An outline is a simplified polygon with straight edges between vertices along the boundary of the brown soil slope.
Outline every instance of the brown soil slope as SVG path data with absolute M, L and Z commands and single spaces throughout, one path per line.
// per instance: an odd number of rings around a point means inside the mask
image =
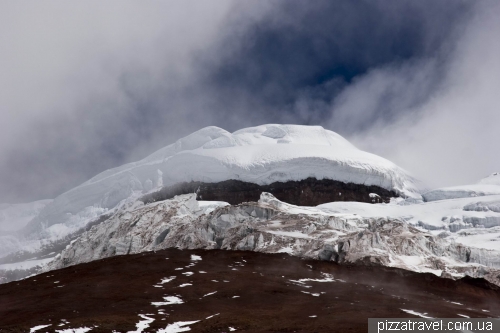
M 418 274 L 395 269 L 358 266 L 352 267 L 317 261 L 306 261 L 283 254 L 267 254 L 231 251 L 183 251 L 169 249 L 163 251 L 110 258 L 46 273 L 21 281 L 0 285 L 0 332 L 29 332 L 30 328 L 40 325 L 51 325 L 36 332 L 51 332 L 67 328 L 92 327 L 90 332 L 133 331 L 139 321 L 152 321 L 143 332 L 153 332 L 179 321 L 199 321 L 189 326 L 192 332 L 229 332 L 231 328 L 246 332 L 366 332 L 368 317 L 415 317 L 401 309 L 413 310 L 437 318 L 456 317 L 460 314 L 472 317 L 498 317 L 500 313 L 500 291 L 482 280 L 470 279 L 455 281 L 439 278 L 430 274 Z M 166 296 L 175 296 L 182 300 L 182 304 L 155 306 L 151 302 L 162 302 Z M 331 280 L 332 275 L 334 282 L 309 281 L 295 282 L 290 280 L 308 279 Z M 161 284 L 162 279 L 175 276 L 174 280 Z M 192 260 L 192 255 L 200 256 L 202 260 Z

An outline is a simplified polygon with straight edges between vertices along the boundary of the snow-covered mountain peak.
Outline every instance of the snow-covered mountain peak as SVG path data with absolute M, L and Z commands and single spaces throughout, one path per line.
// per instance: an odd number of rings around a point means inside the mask
M 339 149 L 353 150 L 357 150 L 354 146 L 341 136 L 336 133 L 319 126 L 289 125 L 270 124 L 241 129 L 231 134 L 231 137 L 241 145 L 276 144 L 293 144 L 304 145 L 327 146 Z
M 172 144 L 160 149 L 142 160 L 104 171 L 81 185 L 86 185 L 94 183 L 121 172 L 132 170 L 138 166 L 153 163 L 159 163 L 179 153 L 195 153 L 192 151 L 231 148 L 235 151 L 245 149 L 237 147 L 250 146 L 273 146 L 279 144 L 291 144 L 291 148 L 295 149 L 297 145 L 304 145 L 326 147 L 345 155 L 360 154 L 368 154 L 361 151 L 341 136 L 320 126 L 287 125 L 270 124 L 246 128 L 231 133 L 216 126 L 205 127 L 179 140 Z M 374 160 L 382 159 L 372 154 Z M 270 147 L 258 147 L 262 149 L 274 149 Z M 204 155 L 217 154 L 212 151 Z M 278 149 L 286 149 L 282 145 Z M 391 162 L 384 160 L 388 164 L 392 164 Z M 306 150 L 303 146 L 301 150 Z M 224 153 L 229 152 L 224 149 Z M 304 151 L 300 151 L 298 155 Z
M 270 124 L 242 129 L 232 133 L 214 126 L 204 128 L 176 141 L 141 160 L 108 170 L 56 198 L 47 208 L 42 215 L 56 223 L 62 219 L 53 217 L 77 213 L 86 207 L 96 205 L 108 209 L 112 208 L 135 191 L 149 191 L 154 188 L 171 185 L 181 182 L 198 181 L 212 183 L 233 179 L 261 185 L 309 178 L 330 179 L 346 183 L 378 186 L 405 196 L 419 196 L 418 182 L 405 171 L 384 158 L 359 150 L 338 134 L 318 126 L 282 125 Z

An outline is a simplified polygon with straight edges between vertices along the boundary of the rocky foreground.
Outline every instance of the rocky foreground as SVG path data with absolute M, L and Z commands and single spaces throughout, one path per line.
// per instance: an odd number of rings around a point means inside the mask
M 124 332 L 133 331 L 152 332 L 180 332 L 190 327 L 190 332 L 274 332 L 367 332 L 367 318 L 382 317 L 417 317 L 455 318 L 500 317 L 500 289 L 484 280 L 467 277 L 459 280 L 443 279 L 429 273 L 420 274 L 394 268 L 341 265 L 332 262 L 305 260 L 285 254 L 266 254 L 246 251 L 198 250 L 165 249 L 160 251 L 112 257 L 45 273 L 23 280 L 0 285 L 0 332 L 28 332 L 37 328 L 36 332 L 55 332 L 67 329 L 81 328 L 80 332 Z

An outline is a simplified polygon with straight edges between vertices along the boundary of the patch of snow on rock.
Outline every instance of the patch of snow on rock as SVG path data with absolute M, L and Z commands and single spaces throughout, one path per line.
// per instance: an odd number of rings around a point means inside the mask
M 142 333 L 144 330 L 145 329 L 149 327 L 149 326 L 155 319 L 142 314 L 139 314 L 140 317 L 144 319 L 145 320 L 140 321 L 136 324 L 136 328 L 138 328 L 134 331 L 130 331 L 127 333 Z
M 167 297 L 163 297 L 164 301 L 165 302 L 152 302 L 151 304 L 155 306 L 161 306 L 175 304 L 181 304 L 184 302 L 179 297 L 175 296 L 165 296 Z
M 46 325 L 39 325 L 34 327 L 30 329 L 30 333 L 33 333 L 41 329 L 51 326 L 53 324 L 48 324 Z
M 55 330 L 55 332 L 60 333 L 85 333 L 92 330 L 92 328 L 88 327 L 82 327 L 78 328 L 71 328 L 59 330 Z
M 204 295 L 203 297 L 206 297 L 214 294 L 218 292 L 216 291 L 212 292 L 211 292 Z
M 156 332 L 158 333 L 174 333 L 190 331 L 191 329 L 186 326 L 199 322 L 199 320 L 195 320 L 197 321 L 181 321 L 170 324 L 164 329 L 160 329 Z
M 410 314 L 424 318 L 431 319 L 433 319 L 433 317 L 427 316 L 427 313 L 420 313 L 412 310 L 402 309 L 401 310 L 403 311 Z

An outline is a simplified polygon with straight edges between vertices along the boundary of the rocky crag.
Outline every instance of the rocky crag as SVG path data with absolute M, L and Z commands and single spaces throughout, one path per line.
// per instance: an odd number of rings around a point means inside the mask
M 223 201 L 235 205 L 247 202 L 258 201 L 262 192 L 270 193 L 281 201 L 300 206 L 316 206 L 324 203 L 340 201 L 351 201 L 371 203 L 388 203 L 391 198 L 398 196 L 396 192 L 387 190 L 378 186 L 372 185 L 371 186 L 352 183 L 345 183 L 329 179 L 308 178 L 300 181 L 274 182 L 268 185 L 261 185 L 235 180 L 229 180 L 215 183 L 193 182 L 184 182 L 172 186 L 164 187 L 160 190 L 146 195 L 139 200 L 148 203 L 170 199 L 177 195 L 196 193 L 198 199 L 209 201 Z

